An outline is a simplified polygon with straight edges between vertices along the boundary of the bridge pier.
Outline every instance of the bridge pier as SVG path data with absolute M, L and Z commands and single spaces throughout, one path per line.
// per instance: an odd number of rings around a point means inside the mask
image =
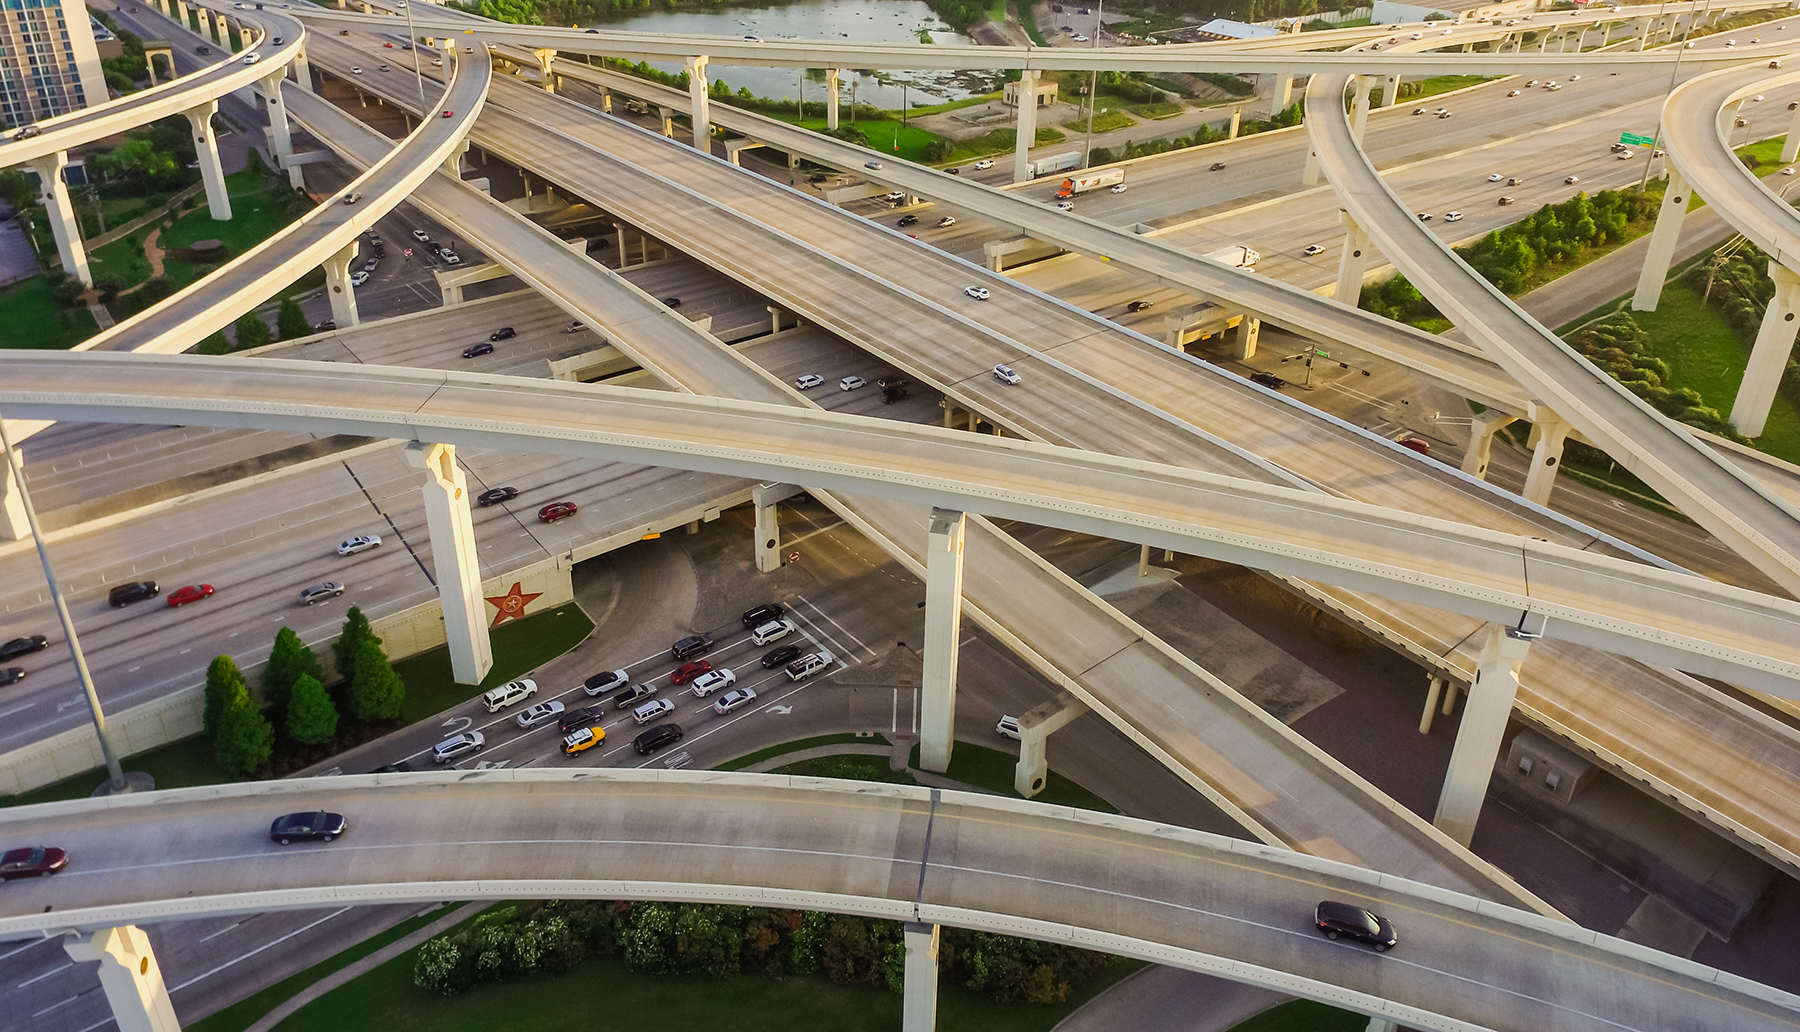
M 1035 140 L 1037 105 L 1037 72 L 1033 69 L 1024 69 L 1017 85 L 1017 136 L 1015 144 L 1013 183 L 1022 183 L 1031 179 L 1029 172 L 1029 152 Z
M 232 213 L 215 137 L 209 122 L 217 110 L 217 101 L 208 101 L 182 113 L 190 123 L 195 138 L 197 159 L 200 164 L 211 216 L 216 221 L 231 220 Z
M 1402 80 L 1402 75 L 1396 74 L 1384 78 L 1380 102 L 1379 106 L 1384 107 L 1395 105 L 1399 97 L 1399 91 Z
M 146 934 L 134 924 L 97 930 L 86 936 L 73 936 L 64 940 L 65 952 L 76 962 L 98 961 L 100 982 L 120 1032 L 181 1032 L 158 962 Z
M 656 110 L 660 119 L 662 136 L 673 138 L 674 134 L 672 119 L 674 114 L 670 108 L 658 106 Z
M 905 951 L 902 1032 L 935 1032 L 937 1002 L 939 925 L 926 923 L 908 922 L 904 925 L 903 938 Z
M 706 72 L 708 59 L 706 55 L 696 55 L 685 60 L 689 81 L 690 113 L 692 124 L 694 147 L 704 153 L 710 153 L 710 95 Z
M 557 52 L 553 49 L 541 48 L 532 51 L 537 61 L 543 88 L 547 92 L 555 94 L 557 81 L 553 68 L 553 63 Z
M 1047 740 L 1049 735 L 1089 711 L 1089 705 L 1071 696 L 1064 696 L 1033 708 L 1019 718 L 1020 752 L 1015 771 L 1014 788 L 1022 796 L 1030 799 L 1043 790 L 1047 782 Z
M 349 263 L 358 255 L 359 242 L 354 240 L 324 262 L 327 292 L 331 305 L 333 321 L 339 329 L 347 329 L 360 324 L 353 288 L 349 281 Z
M 780 569 L 782 565 L 777 507 L 779 502 L 804 492 L 804 487 L 792 484 L 759 484 L 752 491 L 755 517 L 754 538 L 754 551 L 757 570 L 762 573 L 769 573 Z
M 1569 423 L 1547 410 L 1539 409 L 1539 419 L 1533 424 L 1530 440 L 1534 449 L 1525 485 L 1521 493 L 1526 500 L 1541 505 L 1547 505 L 1554 483 L 1566 441 L 1573 428 Z
M 1351 78 L 1351 87 L 1353 94 L 1350 121 L 1353 138 L 1360 144 L 1364 135 L 1371 98 L 1372 76 L 1356 75 Z
M 1293 74 L 1285 72 L 1276 73 L 1274 87 L 1271 97 L 1268 117 L 1272 119 L 1281 112 L 1287 109 L 1292 103 Z
M 81 234 L 79 221 L 75 213 L 63 174 L 67 161 L 67 151 L 58 152 L 31 160 L 30 165 L 38 174 L 40 182 L 40 195 L 57 244 L 64 272 L 76 277 L 89 287 L 94 284 Z
M 1784 163 L 1790 163 L 1800 156 L 1800 108 L 1796 108 L 1791 118 L 1790 123 L 1783 146 L 1780 160 Z
M 1433 825 L 1466 847 L 1470 843 L 1478 820 L 1498 751 L 1519 688 L 1518 671 L 1538 633 L 1490 624 L 1474 678 L 1471 684 Z
M 492 667 L 493 659 L 488 631 L 480 570 L 465 479 L 452 445 L 414 442 L 407 447 L 408 462 L 426 473 L 422 490 L 453 676 L 459 684 L 478 685 Z
M 1796 313 L 1800 308 L 1800 276 L 1777 260 L 1770 260 L 1768 269 L 1776 291 L 1767 307 L 1730 415 L 1731 423 L 1745 437 L 1756 438 L 1763 432 L 1771 407 L 1800 328 Z
M 1340 259 L 1340 267 L 1333 295 L 1335 300 L 1352 307 L 1357 305 L 1365 275 L 1372 243 L 1366 232 L 1362 230 L 1347 210 L 1339 209 L 1340 223 L 1345 227 L 1345 238 Z
M 30 536 L 29 520 L 25 511 L 24 499 L 13 471 L 14 466 L 11 462 L 0 464 L 0 540 L 23 540 Z M 23 463 L 22 452 L 15 447 L 14 453 L 21 470 Z
M 315 93 L 309 64 L 303 48 L 291 65 L 294 75 L 294 79 L 300 88 L 310 93 Z
M 920 768 L 943 773 L 948 767 L 954 742 L 955 699 L 960 630 L 966 516 L 964 512 L 935 508 L 931 509 L 927 551 L 926 601 L 920 730 Z
M 1316 151 L 1309 147 L 1306 153 L 1303 169 L 1302 184 L 1306 187 L 1314 187 L 1319 185 L 1321 181 L 1321 166 Z
M 1461 466 L 1462 472 L 1484 480 L 1491 462 L 1492 444 L 1498 431 L 1516 420 L 1514 416 L 1497 410 L 1489 409 L 1474 417 L 1471 422 L 1472 435 Z
M 826 72 L 828 91 L 827 114 L 827 131 L 836 131 L 839 127 L 839 112 L 842 69 L 830 68 Z
M 1655 311 L 1672 261 L 1689 201 L 1688 187 L 1681 173 L 1670 163 L 1669 180 L 1631 306 L 1634 311 Z
M 302 166 L 290 164 L 293 152 L 290 128 L 281 92 L 286 73 L 284 69 L 258 82 L 259 88 L 264 98 L 270 125 L 269 138 L 279 166 L 287 169 L 291 186 L 298 189 L 303 187 Z
M 1235 357 L 1246 362 L 1256 354 L 1260 328 L 1260 319 L 1245 313 L 1240 319 L 1235 340 L 1236 345 Z

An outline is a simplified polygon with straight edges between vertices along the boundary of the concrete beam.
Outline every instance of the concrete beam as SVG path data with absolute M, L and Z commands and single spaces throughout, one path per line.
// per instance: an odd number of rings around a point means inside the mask
M 1655 311 L 1673 258 L 1689 203 L 1688 187 L 1680 171 L 1670 163 L 1669 180 L 1631 305 L 1634 311 Z
M 927 551 L 926 610 L 922 683 L 920 764 L 923 769 L 940 772 L 948 770 L 954 741 L 955 700 L 962 599 L 963 560 L 966 520 L 964 512 L 935 508 L 931 509 Z
M 1033 708 L 1018 719 L 1020 738 L 1020 754 L 1015 769 L 1015 789 L 1022 797 L 1031 798 L 1043 790 L 1047 781 L 1047 740 L 1049 735 L 1090 710 L 1087 704 L 1071 696 L 1065 695 Z
M 56 241 L 64 272 L 92 287 L 93 281 L 77 217 L 63 175 L 67 162 L 67 151 L 58 152 L 31 160 L 30 164 L 38 174 L 40 183 L 40 199 L 43 204 Z
M 1759 437 L 1763 431 L 1800 327 L 1796 312 L 1800 307 L 1800 276 L 1777 260 L 1771 260 L 1767 267 L 1776 290 L 1767 307 L 1730 415 L 1731 421 L 1740 433 L 1749 438 Z
M 1542 626 L 1541 621 L 1527 631 L 1490 624 L 1474 678 L 1472 682 L 1433 824 L 1466 847 L 1471 841 L 1519 685 L 1518 670 Z
M 905 948 L 902 1032 L 935 1032 L 936 1018 L 938 971 L 939 925 L 909 922 L 904 925 L 903 938 Z
M 190 122 L 196 145 L 197 159 L 200 165 L 211 216 L 214 220 L 225 221 L 233 217 L 215 137 L 209 120 L 217 111 L 217 101 L 208 101 L 183 112 Z
M 1397 101 L 1402 80 L 1402 75 L 1394 74 L 1384 78 L 1379 106 L 1385 107 L 1394 105 Z
M 134 925 L 99 929 L 89 935 L 67 938 L 64 944 L 65 952 L 76 962 L 99 962 L 100 981 L 120 1032 L 181 1032 L 159 965 L 146 934 Z
M 492 667 L 493 660 L 485 610 L 486 606 L 465 479 L 451 445 L 414 442 L 407 446 L 408 462 L 425 473 L 422 491 L 453 676 L 459 684 L 478 685 Z

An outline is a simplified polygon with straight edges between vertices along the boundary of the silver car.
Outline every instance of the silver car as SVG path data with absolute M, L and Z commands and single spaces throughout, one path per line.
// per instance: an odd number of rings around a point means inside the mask
M 299 600 L 305 605 L 310 606 L 322 601 L 341 595 L 345 589 L 344 585 L 339 582 L 326 582 L 306 588 L 300 593 Z
M 358 535 L 344 541 L 337 547 L 337 553 L 341 556 L 348 556 L 379 547 L 382 543 L 382 538 L 378 535 Z
M 433 750 L 433 762 L 442 764 L 464 755 L 481 751 L 485 746 L 485 737 L 481 732 L 473 731 L 460 734 L 437 744 Z
M 516 721 L 521 728 L 531 728 L 541 724 L 559 719 L 565 708 L 562 702 L 553 700 L 535 704 L 517 715 Z

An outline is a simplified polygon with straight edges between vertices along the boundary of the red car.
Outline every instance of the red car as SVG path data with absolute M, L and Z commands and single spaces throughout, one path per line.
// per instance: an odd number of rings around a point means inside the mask
M 578 506 L 573 501 L 561 501 L 548 504 L 541 508 L 538 515 L 541 521 L 549 523 L 575 515 L 578 511 Z
M 26 847 L 8 851 L 0 856 L 0 880 L 10 880 L 27 877 L 40 877 L 52 874 L 67 866 L 67 853 L 60 848 L 46 847 Z
M 701 660 L 685 663 L 671 675 L 671 685 L 678 685 L 686 684 L 695 678 L 712 670 L 712 665 L 709 661 Z
M 442 118 L 449 118 L 453 117 L 453 112 L 454 111 L 447 109 L 442 112 Z
M 384 48 L 394 48 L 394 43 L 390 42 L 384 42 Z
M 214 594 L 213 586 L 206 584 L 185 586 L 171 593 L 167 598 L 167 606 L 172 607 L 178 607 L 191 602 L 200 600 Z

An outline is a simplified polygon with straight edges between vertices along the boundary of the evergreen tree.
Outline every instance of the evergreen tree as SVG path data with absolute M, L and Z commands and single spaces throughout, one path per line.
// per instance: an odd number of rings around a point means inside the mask
M 277 634 L 263 678 L 264 696 L 267 703 L 279 710 L 289 705 L 290 692 L 299 678 L 305 675 L 322 682 L 323 676 L 319 662 L 312 649 L 303 643 L 297 633 L 284 626 Z
M 264 346 L 271 342 L 271 333 L 266 323 L 253 312 L 249 312 L 238 319 L 235 325 L 236 337 L 236 349 L 241 350 Z
M 240 677 L 236 688 L 223 705 L 213 739 L 216 763 L 221 770 L 240 775 L 250 774 L 268 761 L 273 751 L 274 729 L 251 698 Z
M 378 640 L 371 636 L 365 638 L 355 664 L 355 673 L 349 694 L 352 715 L 358 720 L 380 720 L 398 718 L 405 698 L 405 686 L 398 674 L 394 671 Z
M 302 675 L 295 681 L 287 710 L 287 732 L 289 737 L 302 744 L 315 745 L 328 741 L 335 735 L 339 718 L 335 705 L 319 680 L 311 675 Z
M 291 298 L 283 298 L 279 307 L 277 327 L 280 339 L 284 340 L 307 336 L 314 332 L 313 327 L 296 301 Z
M 230 344 L 226 341 L 222 332 L 216 332 L 203 339 L 196 347 L 196 353 L 203 355 L 221 355 L 228 354 L 231 350 Z
M 237 690 L 241 688 L 248 694 L 247 684 L 232 658 L 227 655 L 216 656 L 209 666 L 205 682 L 202 731 L 209 737 L 216 740 L 222 714 Z
M 354 678 L 356 659 L 360 656 L 364 640 L 373 640 L 378 646 L 382 640 L 373 635 L 369 622 L 358 606 L 352 606 L 347 612 L 338 640 L 332 645 L 337 678 L 350 681 Z

